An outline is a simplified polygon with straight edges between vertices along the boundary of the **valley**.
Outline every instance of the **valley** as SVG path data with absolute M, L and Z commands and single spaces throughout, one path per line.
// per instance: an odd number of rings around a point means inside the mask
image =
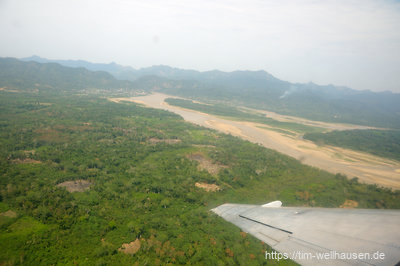
M 0 0 L 2 40 L 0 54 L 0 266 L 29 265 L 135 265 L 247 265 L 400 265 L 400 74 L 400 1 L 296 1 L 55 1 L 24 1 Z
M 351 178 L 357 177 L 362 182 L 396 189 L 400 189 L 400 163 L 397 161 L 379 157 L 365 153 L 332 146 L 319 146 L 312 142 L 302 138 L 301 135 L 294 132 L 293 135 L 286 134 L 284 129 L 280 132 L 274 128 L 258 123 L 242 121 L 236 121 L 192 110 L 170 105 L 164 102 L 165 98 L 174 97 L 164 94 L 158 93 L 154 93 L 146 96 L 127 98 L 116 98 L 110 99 L 115 102 L 130 101 L 143 104 L 146 106 L 170 111 L 180 115 L 187 121 L 239 137 L 272 149 L 300 160 L 302 163 L 322 169 L 335 174 L 340 173 L 344 174 Z M 307 125 L 322 127 L 328 130 L 366 129 L 371 127 L 345 124 L 339 124 L 323 122 L 315 122 L 310 120 L 293 117 L 274 114 L 273 118 L 277 120 L 294 122 Z M 266 113 L 269 117 L 272 113 Z

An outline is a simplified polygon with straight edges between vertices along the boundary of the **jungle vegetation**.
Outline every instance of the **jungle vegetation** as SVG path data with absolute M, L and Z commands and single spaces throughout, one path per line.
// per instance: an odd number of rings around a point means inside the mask
M 375 155 L 400 161 L 400 131 L 396 130 L 374 130 L 357 130 L 335 131 L 324 133 L 306 133 L 303 138 L 314 141 L 317 145 L 329 145 L 342 147 L 365 152 Z
M 348 200 L 357 201 L 360 208 L 400 208 L 400 192 L 358 183 L 357 179 L 350 180 L 341 174 L 335 175 L 302 164 L 298 161 L 274 151 L 231 136 L 185 122 L 177 115 L 164 111 L 146 108 L 132 103 L 114 103 L 102 97 L 40 89 L 35 92 L 20 92 L 0 91 L 0 265 L 43 265 L 66 264 L 93 265 L 153 265 L 170 263 L 204 265 L 245 265 L 290 264 L 290 261 L 265 260 L 264 253 L 269 247 L 212 213 L 210 209 L 226 202 L 259 204 L 279 199 L 287 206 L 307 206 L 338 207 Z M 199 168 L 199 163 L 191 159 L 190 154 L 196 154 L 221 168 L 216 175 Z M 65 181 L 85 180 L 91 184 L 89 189 L 71 192 L 60 186 Z M 124 243 L 133 243 L 137 238 L 135 254 L 125 254 L 119 250 Z M 209 192 L 195 186 L 196 182 L 218 185 L 219 191 Z

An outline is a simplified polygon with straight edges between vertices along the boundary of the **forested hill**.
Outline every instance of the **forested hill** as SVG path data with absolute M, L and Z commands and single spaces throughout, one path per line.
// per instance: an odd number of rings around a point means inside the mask
M 116 78 L 134 81 L 135 87 L 149 91 L 156 90 L 170 94 L 208 101 L 222 101 L 236 105 L 240 105 L 273 111 L 283 114 L 298 116 L 314 120 L 365 125 L 400 129 L 400 94 L 394 93 L 388 91 L 384 92 L 361 91 L 339 86 L 329 85 L 323 86 L 312 83 L 302 84 L 283 81 L 264 71 L 241 71 L 225 72 L 216 70 L 203 72 L 175 68 L 168 66 L 155 66 L 139 69 L 122 66 L 114 63 L 108 64 L 97 64 L 79 60 L 50 60 L 38 57 L 30 57 L 22 60 L 31 60 L 41 62 L 56 62 L 67 66 L 80 67 L 85 67 L 92 70 L 106 70 Z
M 134 70 L 132 67 L 126 66 L 122 66 L 115 63 L 114 62 L 106 64 L 98 63 L 92 63 L 87 61 L 81 60 L 54 60 L 38 57 L 40 56 L 31 56 L 33 57 L 22 58 L 19 60 L 27 62 L 32 61 L 40 63 L 57 63 L 64 66 L 76 68 L 85 68 L 92 71 L 105 71 L 109 73 L 118 79 L 125 80 L 134 80 L 136 77 L 132 79 Z
M 108 73 L 103 71 L 90 71 L 84 68 L 74 68 L 66 67 L 56 63 L 47 63 L 43 64 L 35 62 L 25 62 L 12 58 L 0 58 L 0 87 L 5 87 L 23 89 L 41 88 L 59 90 L 65 90 L 100 89 L 112 90 L 123 89 L 133 89 L 134 86 L 132 82 L 118 80 Z

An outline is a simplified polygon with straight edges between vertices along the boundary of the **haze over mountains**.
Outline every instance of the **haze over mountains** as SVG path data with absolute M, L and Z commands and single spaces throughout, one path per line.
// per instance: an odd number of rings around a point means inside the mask
M 79 90 L 91 88 L 104 89 L 108 90 L 121 88 L 121 87 L 133 89 L 131 82 L 117 80 L 110 73 L 97 71 L 96 72 L 88 70 L 84 68 L 74 68 L 66 67 L 56 63 L 41 64 L 33 61 L 25 62 L 12 58 L 0 58 L 0 78 L 1 86 L 6 87 L 12 87 L 26 89 L 31 89 L 36 87 L 43 88 L 52 88 L 58 90 Z
M 154 91 L 208 101 L 220 101 L 226 103 L 245 106 L 273 111 L 283 114 L 293 115 L 321 121 L 340 122 L 391 128 L 400 128 L 400 94 L 393 93 L 388 91 L 384 92 L 360 91 L 332 85 L 323 86 L 312 83 L 303 84 L 284 81 L 279 79 L 264 71 L 245 71 L 223 72 L 218 70 L 203 72 L 173 68 L 169 66 L 155 66 L 138 70 L 113 63 L 107 64 L 98 64 L 80 60 L 51 60 L 35 56 L 19 60 L 7 58 L 1 60 L 1 86 L 11 86 L 15 84 L 31 87 L 38 83 L 46 83 L 53 87 L 55 80 L 63 79 L 62 85 L 57 86 L 66 89 L 100 88 L 110 90 L 114 89 Z

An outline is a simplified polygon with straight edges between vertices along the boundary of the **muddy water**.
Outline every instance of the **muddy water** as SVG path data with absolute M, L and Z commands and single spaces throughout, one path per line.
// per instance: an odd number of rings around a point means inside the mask
M 164 101 L 164 99 L 172 96 L 157 93 L 151 95 L 131 98 L 119 99 L 115 98 L 110 100 L 117 102 L 121 100 L 132 101 L 143 104 L 149 107 L 161 109 L 170 111 L 180 115 L 187 121 L 239 137 L 275 150 L 300 160 L 302 163 L 323 169 L 334 174 L 339 173 L 346 174 L 349 178 L 358 177 L 361 182 L 376 184 L 382 186 L 400 189 L 400 163 L 386 159 L 359 152 L 348 150 L 342 148 L 325 146 L 323 147 L 318 146 L 311 142 L 300 138 L 291 137 L 278 132 L 258 127 L 263 125 L 247 122 L 233 121 L 195 111 L 168 105 Z M 338 125 L 326 123 L 326 128 L 344 127 L 342 125 Z M 348 129 L 359 127 L 348 125 Z M 289 119 L 296 119 L 292 117 Z

